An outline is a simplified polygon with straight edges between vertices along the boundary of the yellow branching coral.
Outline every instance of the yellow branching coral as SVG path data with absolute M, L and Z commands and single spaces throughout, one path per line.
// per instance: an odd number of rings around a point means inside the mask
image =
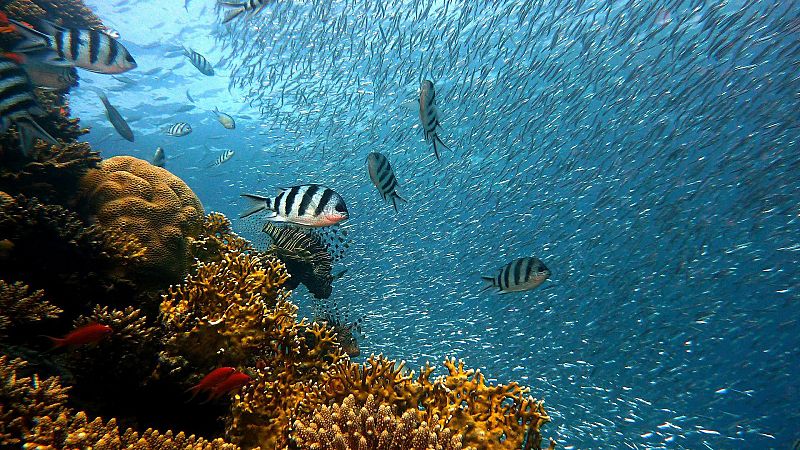
M 221 261 L 223 255 L 227 253 L 240 253 L 253 250 L 249 242 L 232 231 L 230 221 L 221 213 L 212 212 L 205 216 L 203 221 L 201 230 L 196 237 L 190 238 L 190 252 L 193 257 L 203 262 Z
M 0 355 L 0 402 L 0 447 L 18 446 L 34 425 L 38 418 L 50 415 L 56 415 L 65 409 L 65 404 L 67 397 L 67 390 L 61 386 L 57 378 L 53 377 L 41 379 L 35 374 L 26 376 L 27 369 L 27 363 L 19 359 L 11 359 L 5 355 Z
M 81 181 L 82 201 L 89 213 L 102 227 L 120 229 L 137 237 L 146 248 L 143 268 L 149 279 L 174 281 L 185 275 L 192 260 L 188 239 L 200 233 L 203 214 L 203 209 L 199 200 L 189 187 L 179 178 L 162 168 L 154 166 L 146 161 L 127 156 L 118 156 L 103 161 L 97 169 L 89 170 Z
M 161 306 L 161 318 L 167 334 L 166 354 L 177 355 L 202 372 L 221 366 L 231 366 L 244 365 L 254 356 L 270 350 L 273 328 L 280 327 L 284 321 L 293 316 L 296 308 L 285 300 L 288 294 L 280 287 L 288 276 L 283 265 L 275 259 L 262 259 L 249 253 L 226 253 L 219 262 L 197 264 L 197 274 L 189 275 L 183 284 L 171 287 Z
M 73 415 L 63 412 L 55 416 L 48 416 L 40 418 L 35 426 L 27 437 L 24 449 L 48 450 L 59 449 L 79 449 L 112 450 L 124 449 L 145 450 L 238 450 L 238 446 L 227 443 L 223 439 L 206 440 L 192 435 L 188 436 L 181 432 L 176 434 L 170 431 L 162 433 L 152 429 L 139 433 L 129 429 L 122 431 L 118 426 L 114 418 L 104 422 L 100 417 L 90 420 L 83 411 Z
M 45 319 L 55 318 L 63 311 L 42 298 L 45 296 L 43 290 L 31 291 L 29 287 L 22 282 L 10 283 L 0 279 L 0 337 L 4 335 L 5 331 L 10 328 Z
M 308 418 L 294 421 L 293 441 L 300 450 L 389 450 L 427 449 L 452 450 L 471 449 L 462 445 L 462 437 L 448 428 L 444 428 L 439 424 L 436 415 L 423 420 L 422 414 L 417 408 L 405 409 L 398 418 L 393 405 L 379 402 L 373 395 L 369 395 L 364 403 L 357 402 L 354 396 L 350 395 L 340 404 L 321 407 Z

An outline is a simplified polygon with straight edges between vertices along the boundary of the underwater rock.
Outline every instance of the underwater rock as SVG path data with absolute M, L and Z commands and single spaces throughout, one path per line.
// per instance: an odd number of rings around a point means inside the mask
M 0 279 L 0 337 L 6 336 L 8 331 L 20 326 L 24 326 L 30 323 L 58 317 L 62 310 L 43 299 L 45 291 L 39 290 L 31 292 L 29 287 L 22 282 L 10 283 Z
M 330 448 L 349 450 L 383 449 L 390 450 L 423 449 L 432 448 L 446 450 L 474 449 L 470 447 L 463 447 L 462 437 L 448 428 L 443 428 L 438 422 L 438 416 L 434 415 L 426 419 L 423 412 L 416 408 L 407 409 L 398 413 L 392 405 L 378 402 L 374 395 L 369 395 L 365 402 L 358 403 L 354 396 L 350 395 L 341 402 L 330 406 L 325 405 L 308 418 L 295 421 L 292 436 L 297 448 L 303 450 Z
M 188 240 L 200 233 L 204 213 L 202 205 L 192 190 L 179 178 L 162 168 L 154 166 L 143 160 L 127 156 L 117 156 L 103 161 L 98 168 L 88 171 L 81 181 L 81 191 L 80 207 L 87 210 L 89 215 L 102 227 L 119 229 L 137 237 L 146 248 L 139 272 L 143 279 L 155 285 L 178 281 L 187 273 L 192 259 Z

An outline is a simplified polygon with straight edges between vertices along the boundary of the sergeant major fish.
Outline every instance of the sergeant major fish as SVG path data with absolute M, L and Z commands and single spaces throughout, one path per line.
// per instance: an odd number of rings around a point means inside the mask
M 378 189 L 384 200 L 390 198 L 396 212 L 397 210 L 396 200 L 406 201 L 396 192 L 397 182 L 396 177 L 386 156 L 378 152 L 371 152 L 367 158 L 368 169 L 369 175 L 373 183 Z
M 33 92 L 33 87 L 28 75 L 19 64 L 22 61 L 13 59 L 8 55 L 0 55 L 0 107 L 0 133 L 4 133 L 13 122 L 17 126 L 20 142 L 20 146 L 24 155 L 28 157 L 34 138 L 41 139 L 58 146 L 58 142 L 38 125 L 32 117 L 45 116 L 45 111 L 40 107 Z
M 101 91 L 97 89 L 96 93 L 104 105 L 106 112 L 106 116 L 120 136 L 129 141 L 134 143 L 134 136 L 132 131 L 128 124 L 114 106 L 112 106 L 105 94 Z
M 214 69 L 210 63 L 200 54 L 192 49 L 188 49 L 184 47 L 183 50 L 185 56 L 189 58 L 190 62 L 203 74 L 207 76 L 214 76 Z
M 229 22 L 243 13 L 248 12 L 248 18 L 260 12 L 267 4 L 271 0 L 248 0 L 245 2 L 233 2 L 223 1 L 219 3 L 221 6 L 234 9 L 227 11 L 222 22 L 223 24 Z
M 208 166 L 208 168 L 215 167 L 225 163 L 233 157 L 235 153 L 235 151 L 230 149 L 227 149 L 212 163 Z
M 345 220 L 349 217 L 347 208 L 342 197 L 332 189 L 318 184 L 307 184 L 281 189 L 275 199 L 252 194 L 242 194 L 242 196 L 254 202 L 255 206 L 244 213 L 240 218 L 244 218 L 261 211 L 268 211 L 267 220 L 275 222 L 285 222 L 314 227 L 321 227 L 330 226 Z
M 499 269 L 498 274 L 493 277 L 483 276 L 484 286 L 482 291 L 492 288 L 498 288 L 499 293 L 517 292 L 535 289 L 551 276 L 551 272 L 540 259 L 532 257 L 524 257 L 515 260 Z
M 235 121 L 233 117 L 227 114 L 220 111 L 215 107 L 213 112 L 217 115 L 217 120 L 227 129 L 235 129 Z
M 76 85 L 78 78 L 75 68 L 68 66 L 55 66 L 47 63 L 36 57 L 30 57 L 23 54 L 12 54 L 6 55 L 13 60 L 20 60 L 22 68 L 26 71 L 33 85 L 40 88 L 48 90 L 63 90 Z
M 184 122 L 178 122 L 173 125 L 167 130 L 167 134 L 174 137 L 180 137 L 188 135 L 192 132 L 192 128 L 188 123 Z
M 79 67 L 94 72 L 106 74 L 118 74 L 128 71 L 137 67 L 137 63 L 125 47 L 112 37 L 102 31 L 70 28 L 64 28 L 42 20 L 42 32 L 35 30 L 26 25 L 16 21 L 8 20 L 15 25 L 15 29 L 24 39 L 14 50 L 25 53 L 42 50 L 49 50 L 54 53 L 45 60 L 49 63 L 55 65 Z
M 424 80 L 421 84 L 419 102 L 419 113 L 426 142 L 432 142 L 435 155 L 438 161 L 440 158 L 438 150 L 438 144 L 448 149 L 450 148 L 438 137 L 437 128 L 440 128 L 439 111 L 435 104 L 435 91 L 433 83 L 428 80 Z

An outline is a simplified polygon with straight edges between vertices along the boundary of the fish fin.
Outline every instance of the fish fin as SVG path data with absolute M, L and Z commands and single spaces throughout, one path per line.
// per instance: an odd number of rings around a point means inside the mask
M 51 349 L 55 349 L 60 348 L 66 345 L 66 339 L 62 338 L 58 338 L 44 335 L 41 336 L 45 337 L 51 341 L 53 345 Z
M 19 135 L 21 148 L 25 157 L 30 156 L 30 152 L 34 140 L 36 137 L 56 146 L 60 146 L 59 142 L 44 130 L 32 119 L 25 118 L 16 121 Z
M 439 145 L 443 146 L 445 149 L 450 150 L 451 150 L 449 146 L 444 143 L 439 137 L 438 134 L 434 134 L 434 138 L 433 136 L 434 142 L 438 141 Z
M 438 161 L 440 161 L 440 156 L 438 150 L 437 144 L 439 140 L 438 139 L 434 134 L 434 137 L 432 141 L 433 145 L 434 153 L 437 160 Z
M 268 197 L 261 196 L 253 194 L 248 194 L 244 193 L 246 194 L 241 194 L 242 197 L 247 199 L 251 201 L 254 205 L 243 213 L 239 218 L 245 218 L 263 210 L 271 208 L 271 199 Z
M 223 24 L 227 23 L 234 19 L 240 15 L 244 12 L 245 12 L 245 8 L 243 7 L 238 7 L 240 8 L 230 10 L 225 13 L 222 23 Z
M 393 191 L 393 196 L 399 200 L 405 203 L 409 203 L 408 202 L 405 198 L 401 197 L 396 191 L 394 193 Z
M 483 292 L 493 287 L 494 287 L 494 278 L 485 276 L 482 276 L 481 278 L 484 284 L 480 292 Z
M 16 32 L 22 36 L 23 41 L 16 45 L 14 49 L 15 52 L 27 52 L 49 48 L 50 47 L 51 37 L 43 33 L 33 29 L 28 26 L 16 21 L 12 19 L 9 19 L 9 23 L 13 24 Z
M 266 219 L 267 220 L 271 222 L 279 222 L 277 223 L 283 222 L 287 222 L 289 221 L 285 218 L 279 215 L 275 212 L 273 212 L 267 216 Z
M 396 198 L 393 196 L 392 195 L 391 199 L 393 207 L 396 213 L 398 212 L 398 210 L 396 202 Z
M 41 33 L 46 34 L 51 36 L 55 36 L 55 34 L 59 32 L 63 32 L 67 30 L 66 28 L 59 26 L 49 21 L 45 20 L 39 20 L 39 26 L 41 30 Z

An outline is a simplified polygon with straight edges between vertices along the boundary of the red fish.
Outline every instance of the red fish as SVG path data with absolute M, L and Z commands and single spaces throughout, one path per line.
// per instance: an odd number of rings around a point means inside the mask
M 237 390 L 248 383 L 252 378 L 242 372 L 238 372 L 231 375 L 222 382 L 216 385 L 212 390 L 207 401 L 210 401 L 230 392 Z
M 214 370 L 202 378 L 200 382 L 186 391 L 187 392 L 192 392 L 192 396 L 190 400 L 194 398 L 200 391 L 210 391 L 228 378 L 236 372 L 236 369 L 231 367 L 222 367 Z
M 54 343 L 53 349 L 67 346 L 80 346 L 98 342 L 113 332 L 112 328 L 106 325 L 95 323 L 91 323 L 74 330 L 62 338 L 49 337 Z

